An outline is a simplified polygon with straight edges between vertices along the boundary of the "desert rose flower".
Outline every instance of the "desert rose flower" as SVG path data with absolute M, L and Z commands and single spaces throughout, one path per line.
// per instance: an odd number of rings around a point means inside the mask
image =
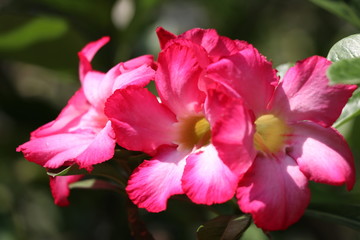
M 331 63 L 323 57 L 314 56 L 298 62 L 295 66 L 289 69 L 283 79 L 279 80 L 268 61 L 254 48 L 249 47 L 245 50 L 215 63 L 209 66 L 207 73 L 208 85 L 213 81 L 227 90 L 230 95 L 242 99 L 252 115 L 252 122 L 254 130 L 252 148 L 257 151 L 253 164 L 239 182 L 236 194 L 240 208 L 243 212 L 251 214 L 256 225 L 266 230 L 275 230 L 284 229 L 298 220 L 303 214 L 310 200 L 310 192 L 308 186 L 309 180 L 321 183 L 336 185 L 346 184 L 348 190 L 354 186 L 355 178 L 353 156 L 346 142 L 340 134 L 331 126 L 339 116 L 342 109 L 355 89 L 356 85 L 330 85 L 326 75 L 326 70 Z M 232 144 L 228 151 L 220 151 L 231 142 L 242 142 L 242 137 L 234 133 L 241 132 L 243 128 L 240 123 L 235 123 L 230 119 L 242 115 L 244 111 L 239 111 L 218 127 L 230 130 L 223 139 L 217 138 L 212 142 L 215 148 L 219 150 L 220 156 L 224 161 L 231 161 L 240 163 L 248 160 L 234 154 L 235 148 L 243 148 L 243 144 L 236 145 Z
M 78 54 L 80 59 L 79 72 L 81 84 L 81 88 L 74 94 L 56 119 L 32 132 L 30 141 L 19 146 L 16 150 L 22 152 L 27 160 L 34 162 L 48 168 L 56 168 L 76 164 L 81 168 L 85 168 L 90 171 L 93 165 L 103 162 L 112 158 L 114 154 L 115 144 L 115 135 L 110 122 L 104 113 L 104 106 L 107 99 L 116 89 L 124 88 L 131 85 L 144 86 L 154 77 L 153 60 L 151 56 L 142 56 L 123 63 L 120 63 L 105 73 L 93 70 L 91 65 L 91 61 L 98 50 L 110 40 L 107 36 L 85 46 Z
M 54 203 L 58 205 L 59 206 L 68 206 L 70 203 L 68 199 L 68 198 L 70 194 L 70 189 L 69 185 L 80 180 L 85 176 L 82 175 L 71 175 L 67 176 L 63 176 L 49 177 L 50 181 L 50 187 L 52 195 L 54 199 Z
M 142 151 L 152 156 L 152 160 L 147 160 L 140 164 L 131 176 L 126 189 L 130 199 L 140 207 L 152 212 L 165 211 L 168 198 L 176 194 L 185 194 L 194 202 L 200 204 L 209 204 L 225 202 L 234 196 L 239 180 L 250 167 L 255 156 L 255 150 L 251 148 L 253 132 L 251 120 L 245 112 L 241 99 L 228 97 L 220 92 L 215 91 L 207 96 L 203 90 L 202 80 L 208 66 L 222 58 L 229 56 L 247 48 L 249 44 L 219 36 L 214 30 L 193 29 L 179 36 L 174 35 L 160 28 L 157 31 L 162 49 L 158 58 L 158 67 L 155 77 L 156 86 L 159 98 L 146 89 L 136 86 L 118 90 L 109 98 L 106 104 L 105 112 L 111 121 L 116 134 L 118 144 L 127 149 L 137 151 Z M 212 140 L 215 135 L 223 136 L 227 130 L 218 130 L 218 125 L 232 115 L 233 111 L 243 113 L 231 119 L 237 122 L 242 129 L 239 137 L 241 141 L 237 144 L 246 146 L 233 150 L 239 159 L 247 159 L 236 163 L 224 161 L 220 159 L 218 150 L 212 145 Z

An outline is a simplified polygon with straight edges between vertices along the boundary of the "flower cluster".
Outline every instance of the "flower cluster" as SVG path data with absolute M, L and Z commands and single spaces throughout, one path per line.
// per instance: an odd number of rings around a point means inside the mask
M 33 132 L 30 141 L 18 147 L 17 151 L 22 151 L 27 159 L 48 168 L 55 168 L 75 164 L 90 171 L 94 165 L 112 159 L 116 143 L 129 151 L 141 151 L 152 157 L 143 161 L 131 174 L 126 189 L 129 198 L 138 206 L 152 212 L 165 211 L 169 197 L 184 193 L 193 203 L 209 205 L 226 202 L 235 196 L 241 211 L 251 214 L 256 225 L 266 230 L 284 229 L 298 220 L 310 202 L 308 180 L 334 185 L 345 184 L 350 191 L 355 181 L 353 156 L 344 138 L 331 126 L 339 116 L 342 109 L 355 89 L 355 85 L 330 85 L 325 73 L 331 63 L 323 57 L 314 56 L 298 62 L 280 79 L 270 62 L 248 43 L 219 36 L 215 30 L 193 29 L 177 36 L 159 27 L 157 31 L 161 49 L 156 62 L 149 56 L 143 56 L 117 65 L 106 73 L 93 70 L 90 63 L 94 55 L 109 39 L 104 38 L 89 44 L 79 53 L 81 87 L 56 119 Z M 58 204 L 67 205 L 68 184 L 78 180 L 81 176 L 51 177 L 52 192 Z M 156 95 L 144 87 L 153 80 L 157 91 Z

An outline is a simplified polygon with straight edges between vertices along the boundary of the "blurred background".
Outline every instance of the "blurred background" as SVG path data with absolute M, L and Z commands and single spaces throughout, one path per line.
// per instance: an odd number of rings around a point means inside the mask
M 356 24 L 352 24 L 314 4 L 322 1 L 274 0 L 263 1 L 256 0 L 96 0 L 0 0 L 0 240 L 56 240 L 131 239 L 125 209 L 125 198 L 115 193 L 102 191 L 72 190 L 69 207 L 61 208 L 55 205 L 49 190 L 47 174 L 43 168 L 24 159 L 21 153 L 16 153 L 15 148 L 29 139 L 30 132 L 55 118 L 70 97 L 79 86 L 77 52 L 86 44 L 103 36 L 110 36 L 112 41 L 95 56 L 94 69 L 106 71 L 116 63 L 144 54 L 157 54 L 159 48 L 154 29 L 159 26 L 178 34 L 195 27 L 214 28 L 222 35 L 250 42 L 276 66 L 315 55 L 325 56 L 333 44 L 342 38 L 359 31 Z M 206 208 L 171 199 L 167 212 L 155 214 L 140 211 L 141 216 L 157 240 L 196 239 L 196 229 L 214 215 L 209 214 Z M 301 220 L 287 230 L 271 233 L 272 239 L 296 240 L 301 239 L 360 239 L 360 233 L 354 229 L 332 222 L 309 211 Z M 352 193 L 347 193 L 344 188 L 311 184 L 313 197 L 311 207 L 326 202 L 338 203 L 340 211 L 342 203 L 360 204 L 359 183 Z M 360 125 L 355 122 L 351 122 L 340 130 L 349 141 L 358 162 L 360 154 Z M 260 240 L 269 238 L 252 225 L 243 238 Z M 360 218 L 360 211 L 350 208 L 353 219 Z

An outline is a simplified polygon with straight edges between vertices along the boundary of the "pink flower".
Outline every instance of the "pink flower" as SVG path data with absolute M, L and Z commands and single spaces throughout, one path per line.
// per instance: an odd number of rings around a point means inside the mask
M 277 79 L 276 72 L 271 70 L 271 64 L 254 48 L 250 47 L 238 53 L 223 59 L 209 66 L 207 71 L 208 87 L 213 84 L 219 88 L 217 84 L 226 89 L 230 95 L 243 100 L 251 115 L 254 132 L 252 149 L 256 149 L 257 153 L 252 165 L 241 179 L 236 192 L 238 203 L 242 211 L 251 214 L 256 225 L 266 230 L 275 230 L 284 229 L 298 220 L 303 214 L 310 200 L 310 193 L 307 180 L 334 185 L 346 184 L 349 190 L 354 186 L 355 178 L 353 156 L 346 142 L 340 134 L 331 126 L 339 116 L 342 109 L 355 89 L 356 85 L 330 85 L 326 75 L 326 70 L 331 63 L 324 58 L 316 56 L 298 62 L 294 67 L 290 68 L 282 80 Z M 239 163 L 248 160 L 234 155 L 234 150 L 223 148 L 231 143 L 238 141 L 238 146 L 231 144 L 232 149 L 243 148 L 241 137 L 231 133 L 242 131 L 242 125 L 229 119 L 244 115 L 242 110 L 232 116 L 218 128 L 230 131 L 223 139 L 214 139 L 213 143 L 223 161 L 231 161 Z
M 225 202 L 234 196 L 239 180 L 252 164 L 255 152 L 251 147 L 253 133 L 251 120 L 246 113 L 241 99 L 227 97 L 224 93 L 213 92 L 207 96 L 203 90 L 203 80 L 206 69 L 209 65 L 248 47 L 247 43 L 232 40 L 220 36 L 213 30 L 193 29 L 179 36 L 174 35 L 160 28 L 157 31 L 162 49 L 158 58 L 158 67 L 155 77 L 156 88 L 158 92 L 159 98 L 146 89 L 136 86 L 118 90 L 108 99 L 105 109 L 105 113 L 111 121 L 116 134 L 118 144 L 130 150 L 142 151 L 152 156 L 152 160 L 147 160 L 140 164 L 131 176 L 126 189 L 131 200 L 140 207 L 152 212 L 158 212 L 166 209 L 167 200 L 174 194 L 185 194 L 194 202 L 200 204 L 209 204 Z M 239 124 L 241 131 L 239 137 L 241 141 L 234 143 L 245 147 L 235 149 L 234 153 L 240 159 L 249 159 L 235 163 L 221 160 L 218 151 L 211 142 L 215 135 L 225 136 L 227 129 L 217 129 L 222 122 L 231 116 L 233 112 L 241 113 L 230 120 Z
M 69 165 L 76 164 L 91 171 L 93 165 L 103 162 L 112 158 L 114 153 L 115 145 L 115 136 L 110 122 L 104 114 L 104 107 L 106 99 L 117 89 L 124 88 L 131 85 L 144 86 L 153 78 L 154 71 L 151 67 L 153 61 L 151 56 L 143 56 L 117 65 L 105 73 L 93 70 L 90 62 L 98 50 L 109 41 L 109 37 L 104 37 L 94 42 L 91 42 L 79 52 L 80 64 L 79 69 L 80 75 L 81 87 L 72 97 L 56 119 L 32 132 L 30 141 L 18 146 L 17 151 L 22 151 L 26 159 L 41 165 L 47 168 L 56 168 Z
M 70 204 L 68 198 L 70 194 L 70 190 L 69 186 L 70 184 L 78 181 L 82 178 L 83 178 L 83 175 L 71 175 L 67 176 L 62 176 L 50 177 L 50 186 L 51 192 L 53 196 L 55 204 L 56 204 L 63 207 L 68 205 Z

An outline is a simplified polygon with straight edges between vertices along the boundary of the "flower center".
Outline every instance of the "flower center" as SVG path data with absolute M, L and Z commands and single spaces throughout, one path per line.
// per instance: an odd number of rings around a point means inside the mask
M 263 115 L 256 119 L 255 123 L 256 127 L 256 131 L 254 137 L 254 144 L 256 149 L 261 152 L 269 154 L 277 152 L 284 146 L 287 136 L 289 132 L 289 128 L 288 127 L 283 120 L 272 114 Z
M 178 136 L 175 143 L 179 145 L 179 148 L 186 149 L 191 149 L 195 147 L 199 148 L 200 147 L 206 145 L 210 143 L 211 136 L 210 125 L 208 121 L 204 117 L 195 117 L 191 117 L 184 119 L 178 120 L 180 121 L 176 123 L 178 131 Z

